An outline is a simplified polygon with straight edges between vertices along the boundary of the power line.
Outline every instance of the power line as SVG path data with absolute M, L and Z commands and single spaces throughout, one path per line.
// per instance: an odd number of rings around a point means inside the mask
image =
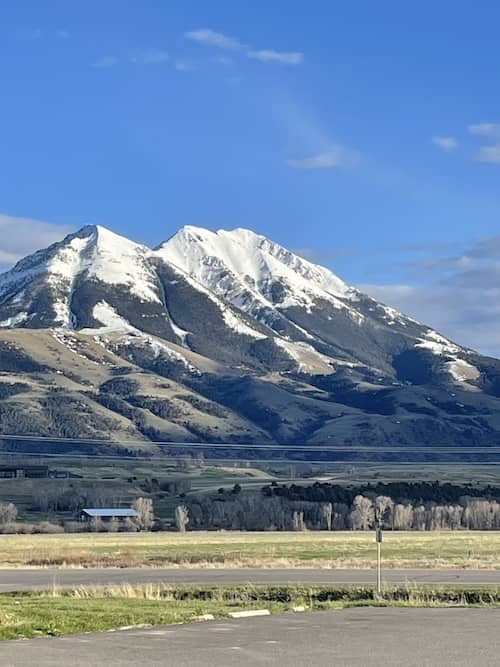
M 339 461 L 323 460 L 302 460 L 286 458 L 256 459 L 243 459 L 251 464 L 265 463 L 277 465 L 282 464 L 307 465 L 339 465 L 360 467 L 365 466 L 447 466 L 489 466 L 500 465 L 500 461 L 470 461 L 465 462 L 455 461 L 411 461 L 343 460 Z M 103 461 L 104 460 L 114 461 L 119 460 L 169 463 L 169 459 L 165 457 L 151 456 L 133 456 L 92 454 L 58 453 L 7 451 L 0 450 L 0 457 L 5 456 L 21 458 L 26 457 L 35 457 L 39 459 L 49 458 L 60 459 L 86 459 Z M 206 464 L 212 461 L 216 463 L 241 463 L 242 459 L 236 459 L 235 457 L 222 457 L 214 459 L 205 459 Z M 193 461 L 190 457 L 179 455 L 174 455 L 176 460 Z
M 306 444 L 302 445 L 274 444 L 211 443 L 191 442 L 156 441 L 119 441 L 100 439 L 21 435 L 7 434 L 0 434 L 0 440 L 26 441 L 33 442 L 84 445 L 103 445 L 127 448 L 136 447 L 141 449 L 154 448 L 202 449 L 263 450 L 275 450 L 279 452 L 293 451 L 308 452 L 337 452 L 408 453 L 414 452 L 423 453 L 459 453 L 463 454 L 494 453 L 500 453 L 500 445 L 483 446 L 437 445 L 396 446 L 386 445 L 322 445 Z

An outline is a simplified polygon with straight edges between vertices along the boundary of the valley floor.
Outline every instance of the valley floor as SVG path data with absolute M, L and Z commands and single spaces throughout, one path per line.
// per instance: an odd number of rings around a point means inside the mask
M 0 567 L 167 567 L 171 566 L 194 567 L 293 567 L 370 568 L 376 564 L 376 546 L 373 532 L 317 532 L 222 532 L 83 534 L 27 535 L 3 535 L 0 544 Z M 383 536 L 382 555 L 384 568 L 441 568 L 500 569 L 500 532 L 491 531 L 415 532 L 387 532 Z

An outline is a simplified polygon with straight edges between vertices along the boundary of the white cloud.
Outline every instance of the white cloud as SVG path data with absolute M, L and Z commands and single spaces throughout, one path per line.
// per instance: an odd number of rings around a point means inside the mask
M 241 49 L 242 45 L 238 39 L 225 35 L 222 33 L 211 30 L 211 29 L 204 28 L 184 33 L 185 38 L 199 43 L 217 47 L 222 49 L 235 50 Z
M 11 267 L 16 261 L 29 254 L 62 239 L 66 235 L 76 230 L 69 225 L 51 223 L 33 219 L 17 217 L 4 214 L 0 214 L 0 270 L 5 270 Z
M 91 66 L 95 68 L 111 68 L 119 63 L 119 59 L 114 56 L 105 56 L 94 62 Z
M 432 139 L 432 143 L 441 149 L 446 152 L 450 152 L 456 150 L 459 144 L 456 138 L 451 136 L 433 136 Z
M 302 52 L 281 52 L 270 49 L 263 49 L 265 50 L 250 51 L 246 52 L 249 58 L 258 60 L 262 62 L 275 62 L 290 65 L 296 65 L 302 63 L 304 56 Z
M 327 169 L 339 167 L 352 167 L 359 161 L 359 157 L 355 152 L 338 145 L 332 146 L 328 151 L 310 157 L 299 159 L 291 159 L 287 160 L 288 166 L 297 169 L 304 169 L 308 170 L 317 169 Z
M 480 123 L 476 124 L 472 124 L 468 126 L 468 131 L 472 134 L 483 136 L 500 136 L 500 123 Z
M 185 38 L 192 41 L 226 50 L 240 51 L 246 47 L 246 57 L 258 60 L 262 62 L 275 62 L 290 65 L 296 65 L 301 63 L 304 58 L 304 54 L 298 51 L 290 52 L 283 52 L 272 49 L 266 49 L 254 50 L 245 45 L 237 38 L 206 28 L 203 28 L 183 33 Z M 218 62 L 221 64 L 231 64 L 232 62 L 230 58 L 225 59 L 221 58 Z
M 500 163 L 500 144 L 496 145 L 486 146 L 481 146 L 477 155 L 477 160 L 482 162 L 493 163 Z
M 144 65 L 163 64 L 169 60 L 169 56 L 167 52 L 163 50 L 159 49 L 152 48 L 152 49 L 141 50 L 135 51 L 130 55 L 130 61 L 135 64 Z

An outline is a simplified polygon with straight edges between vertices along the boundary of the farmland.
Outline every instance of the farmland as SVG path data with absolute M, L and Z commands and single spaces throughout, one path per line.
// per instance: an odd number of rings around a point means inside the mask
M 375 557 L 374 538 L 372 532 L 273 532 L 255 533 L 213 532 L 171 533 L 66 534 L 50 535 L 4 535 L 0 541 L 0 567 L 45 566 L 72 567 L 152 567 L 171 566 L 194 567 L 308 567 L 363 568 L 373 566 Z M 500 568 L 500 533 L 493 531 L 455 531 L 451 532 L 388 532 L 384 533 L 383 560 L 384 568 Z

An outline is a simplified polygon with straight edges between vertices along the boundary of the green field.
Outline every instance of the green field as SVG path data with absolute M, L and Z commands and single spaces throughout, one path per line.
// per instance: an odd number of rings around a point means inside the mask
M 258 533 L 230 532 L 79 534 L 35 535 L 3 535 L 0 540 L 0 566 L 7 567 L 33 566 L 88 567 L 112 566 L 125 567 L 132 566 L 155 567 L 165 566 L 252 567 L 374 567 L 376 551 L 373 532 L 322 532 L 270 532 Z M 449 532 L 385 532 L 382 550 L 384 567 L 412 568 L 423 567 L 500 568 L 500 532 L 453 531 Z
M 97 587 L 84 587 L 73 590 L 55 590 L 47 592 L 0 594 L 0 640 L 40 636 L 55 636 L 80 632 L 102 631 L 124 627 L 188 622 L 198 620 L 204 614 L 225 618 L 230 612 L 254 609 L 266 609 L 273 613 L 289 611 L 299 607 L 303 610 L 336 609 L 351 606 L 500 606 L 500 588 L 448 586 L 410 586 L 388 587 L 379 596 L 371 586 L 305 586 L 301 585 L 261 586 L 179 586 L 151 585 L 133 586 L 125 584 L 119 586 Z

